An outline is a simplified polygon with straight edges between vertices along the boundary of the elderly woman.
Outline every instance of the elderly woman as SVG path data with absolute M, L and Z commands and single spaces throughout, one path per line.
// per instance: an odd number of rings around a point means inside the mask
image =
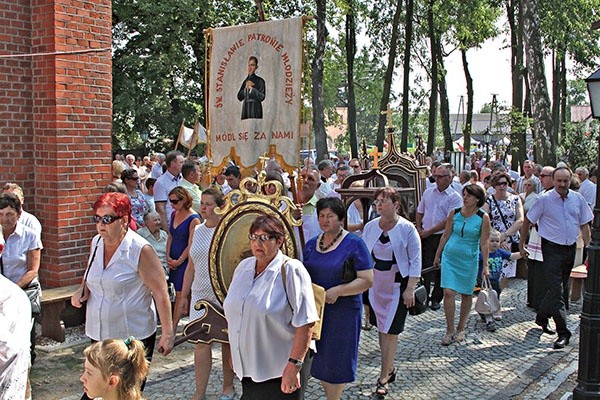
M 86 316 L 86 335 L 94 341 L 101 341 L 107 339 L 125 339 L 132 335 L 143 342 L 146 349 L 147 359 L 151 360 L 154 351 L 157 327 L 155 303 L 161 320 L 162 332 L 158 347 L 165 355 L 169 353 L 173 346 L 174 337 L 170 304 L 162 265 L 154 250 L 148 242 L 128 227 L 131 213 L 131 204 L 126 194 L 114 192 L 102 194 L 93 205 L 94 213 L 93 220 L 99 233 L 92 239 L 90 260 L 81 287 L 71 298 L 71 304 L 78 309 L 87 301 Z
M 525 216 L 531 205 L 538 199 L 538 195 L 535 191 L 536 186 L 535 182 L 531 179 L 525 179 L 523 183 L 524 192 L 520 193 L 519 195 L 522 201 L 524 214 Z
M 274 216 L 259 216 L 251 225 L 249 236 L 253 257 L 242 260 L 235 270 L 224 304 L 225 315 L 227 320 L 234 371 L 242 381 L 243 399 L 254 400 L 301 399 L 300 382 L 300 371 L 311 340 L 312 328 L 318 317 L 309 275 L 300 261 L 286 257 L 280 249 L 284 241 L 285 231 L 282 222 Z
M 140 178 L 137 170 L 132 168 L 123 171 L 121 175 L 121 179 L 126 187 L 127 193 L 130 199 L 132 210 L 132 216 L 138 229 L 145 226 L 144 215 L 152 210 L 151 206 L 147 201 L 139 187 Z
M 304 263 L 313 281 L 326 289 L 326 302 L 320 340 L 316 344 L 317 351 L 312 364 L 311 375 L 321 381 L 328 400 L 340 399 L 346 383 L 354 382 L 356 373 L 361 322 L 362 293 L 373 285 L 373 261 L 365 244 L 359 237 L 343 229 L 343 221 L 346 214 L 344 206 L 341 200 L 332 197 L 319 200 L 316 205 L 319 225 L 323 233 L 307 242 L 304 252 Z M 343 279 L 345 264 L 355 274 L 352 278 Z
M 395 381 L 396 371 L 393 365 L 397 349 L 398 334 L 403 331 L 408 308 L 414 305 L 414 291 L 421 272 L 421 244 L 418 232 L 412 223 L 400 215 L 401 206 L 400 197 L 394 188 L 378 188 L 374 194 L 377 211 L 380 217 L 369 222 L 366 226 L 362 237 L 375 262 L 374 269 L 373 287 L 369 292 L 369 302 L 372 308 L 371 323 L 378 327 L 382 362 L 376 392 L 378 396 L 382 397 L 388 394 L 388 383 Z
M 492 176 L 491 184 L 495 190 L 494 194 L 488 196 L 487 201 L 481 208 L 489 214 L 490 218 L 491 227 L 497 230 L 501 233 L 501 248 L 513 252 L 519 252 L 520 229 L 523 222 L 523 207 L 519 196 L 508 193 L 507 188 L 511 186 L 511 179 L 507 172 L 498 172 Z M 516 261 L 505 261 L 503 267 L 502 278 L 511 278 L 516 276 Z
M 2 229 L 0 237 L 4 239 L 4 245 L 0 252 L 0 273 L 21 288 L 28 295 L 31 306 L 31 316 L 38 319 L 41 311 L 40 299 L 41 295 L 41 288 L 38 278 L 38 272 L 40 265 L 40 256 L 42 245 L 38 232 L 24 225 L 18 220 L 22 213 L 21 202 L 18 195 L 8 192 L 0 194 L 0 225 Z M 36 357 L 35 348 L 35 328 L 33 323 L 30 328 L 30 354 L 32 365 Z M 29 391 L 29 381 L 27 387 Z
M 179 303 L 180 309 L 179 314 L 190 311 L 190 322 L 203 317 L 202 313 L 196 310 L 193 306 L 197 301 L 202 299 L 218 302 L 211 283 L 208 267 L 209 249 L 217 226 L 220 220 L 220 215 L 215 213 L 215 209 L 225 204 L 222 193 L 214 188 L 209 188 L 201 194 L 200 213 L 205 222 L 196 226 L 192 237 L 188 267 L 185 272 L 181 293 L 182 299 L 187 299 L 191 295 L 191 306 L 186 300 Z M 196 386 L 193 400 L 201 400 L 205 398 L 212 364 L 212 354 L 211 345 L 198 342 L 195 346 L 194 359 Z M 221 349 L 223 373 L 223 385 L 222 394 L 219 400 L 233 400 L 235 393 L 233 382 L 233 373 L 229 360 L 231 356 L 229 344 L 222 344 Z
M 451 211 L 446 221 L 445 231 L 442 236 L 435 256 L 434 265 L 439 266 L 441 261 L 441 285 L 444 291 L 444 308 L 446 320 L 446 333 L 441 342 L 445 346 L 465 340 L 465 330 L 472 303 L 472 296 L 476 281 L 479 265 L 479 249 L 481 249 L 482 271 L 485 276 L 489 275 L 488 256 L 488 241 L 490 229 L 490 220 L 488 214 L 479 209 L 484 205 L 486 198 L 485 191 L 480 186 L 471 184 L 464 187 L 463 192 L 463 207 Z M 461 296 L 460 315 L 457 330 L 454 325 L 455 309 L 455 297 L 458 292 Z
M 180 303 L 184 301 L 184 298 L 181 294 L 184 276 L 188 262 L 188 257 L 191 241 L 195 228 L 200 222 L 200 217 L 192 208 L 193 198 L 185 188 L 181 187 L 176 187 L 170 191 L 168 198 L 174 210 L 170 223 L 167 242 L 167 263 L 169 270 L 169 280 L 174 286 L 176 295 L 175 298 L 173 322 L 175 331 L 181 315 L 181 308 Z

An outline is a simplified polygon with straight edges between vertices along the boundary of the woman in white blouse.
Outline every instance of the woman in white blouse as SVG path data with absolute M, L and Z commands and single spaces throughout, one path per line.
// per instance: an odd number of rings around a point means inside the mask
M 229 337 L 234 371 L 242 381 L 243 399 L 254 400 L 301 399 L 300 371 L 311 340 L 312 328 L 318 317 L 309 275 L 300 261 L 288 258 L 280 250 L 284 240 L 285 231 L 282 222 L 276 217 L 264 215 L 259 217 L 251 224 L 249 236 L 253 257 L 242 260 L 235 270 L 224 304 L 225 313 L 228 324 Z M 281 270 L 285 268 L 285 283 Z
M 148 242 L 129 228 L 131 213 L 131 204 L 128 196 L 122 193 L 112 192 L 102 194 L 94 204 L 94 220 L 98 233 L 92 240 L 91 257 L 80 289 L 71 298 L 72 306 L 79 308 L 87 301 L 86 316 L 86 335 L 94 341 L 101 341 L 107 339 L 125 339 L 132 335 L 144 343 L 149 361 L 152 357 L 156 336 L 157 325 L 155 303 L 161 320 L 162 332 L 157 349 L 167 355 L 173 347 L 174 337 L 170 304 L 162 265 L 154 250 Z

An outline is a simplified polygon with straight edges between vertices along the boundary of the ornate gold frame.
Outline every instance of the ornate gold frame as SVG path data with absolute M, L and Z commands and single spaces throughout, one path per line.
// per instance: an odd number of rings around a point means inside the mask
M 252 178 L 246 178 L 241 181 L 240 188 L 229 193 L 225 198 L 225 205 L 215 210 L 216 214 L 222 214 L 222 218 L 216 228 L 209 251 L 209 273 L 212 286 L 218 300 L 223 303 L 235 269 L 242 259 L 252 256 L 248 237 L 250 224 L 259 216 L 270 215 L 279 218 L 283 223 L 286 233 L 282 247 L 282 252 L 293 258 L 298 258 L 300 252 L 294 227 L 301 225 L 301 221 L 295 220 L 292 216 L 292 211 L 296 209 L 295 204 L 287 197 L 281 195 L 282 187 L 278 181 L 265 181 L 266 174 L 262 171 L 257 180 Z M 269 195 L 263 194 L 263 188 L 269 185 L 274 185 L 276 189 L 274 194 Z M 248 190 L 246 186 L 256 186 L 257 193 Z

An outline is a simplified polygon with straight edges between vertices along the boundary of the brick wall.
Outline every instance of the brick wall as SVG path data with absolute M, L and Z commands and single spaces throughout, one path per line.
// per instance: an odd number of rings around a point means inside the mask
M 47 287 L 61 286 L 80 282 L 89 252 L 89 243 L 96 230 L 90 222 L 91 205 L 104 185 L 110 181 L 112 90 L 111 51 L 92 51 L 75 54 L 65 54 L 73 51 L 107 49 L 111 44 L 111 0 L 80 1 L 72 0 L 0 0 L 0 54 L 35 54 L 30 57 L 0 59 L 0 143 L 7 156 L 0 157 L 0 182 L 15 181 L 23 186 L 26 192 L 25 209 L 35 214 L 42 223 L 44 248 L 40 273 L 42 284 Z M 63 53 L 46 55 L 35 53 Z

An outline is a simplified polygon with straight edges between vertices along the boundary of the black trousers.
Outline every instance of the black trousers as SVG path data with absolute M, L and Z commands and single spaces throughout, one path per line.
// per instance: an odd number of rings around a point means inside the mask
M 440 303 L 443 299 L 443 290 L 441 287 L 441 269 L 436 270 L 425 274 L 423 276 L 424 285 L 428 295 L 429 300 Z M 432 266 L 434 261 L 436 252 L 442 235 L 440 234 L 433 234 L 421 241 L 422 249 L 422 269 L 427 268 Z M 431 289 L 432 283 L 434 287 L 432 292 Z
M 543 285 L 543 273 L 544 269 L 541 261 L 527 259 L 527 302 L 533 309 L 538 310 L 540 306 L 541 300 L 544 293 L 540 293 Z
M 568 288 L 570 275 L 574 261 L 576 249 L 576 245 L 559 245 L 542 238 L 542 250 L 543 258 L 541 280 L 542 284 L 541 290 L 544 293 L 538 311 L 536 319 L 543 322 L 547 321 L 550 317 L 554 319 L 557 333 L 562 336 L 570 336 L 571 332 L 568 330 L 566 322 L 567 317 L 564 299 L 563 295 L 565 288 Z

